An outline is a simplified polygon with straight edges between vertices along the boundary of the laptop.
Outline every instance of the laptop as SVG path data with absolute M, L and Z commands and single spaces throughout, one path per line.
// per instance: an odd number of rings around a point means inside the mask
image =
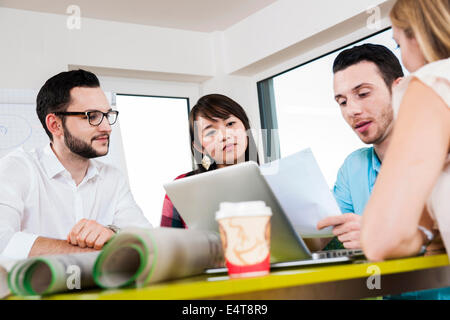
M 357 257 L 363 256 L 362 250 L 349 250 L 345 249 L 315 252 L 311 252 L 300 235 L 290 222 L 289 215 L 299 214 L 295 212 L 285 212 L 265 178 L 261 173 L 259 166 L 254 161 L 247 162 L 200 174 L 180 179 L 164 184 L 164 187 L 174 206 L 183 218 L 188 227 L 192 229 L 208 230 L 218 232 L 218 224 L 215 218 L 215 214 L 221 202 L 263 201 L 272 209 L 271 226 L 271 268 L 344 262 L 351 261 Z M 209 273 L 221 272 L 226 269 L 209 270 Z M 294 172 L 291 179 L 299 179 Z

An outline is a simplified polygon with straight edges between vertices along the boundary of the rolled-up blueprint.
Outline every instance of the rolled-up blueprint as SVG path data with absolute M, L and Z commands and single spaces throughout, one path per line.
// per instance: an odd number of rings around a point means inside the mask
M 7 281 L 7 273 L 8 275 L 6 268 L 5 268 L 0 265 L 0 299 L 1 299 L 9 295 L 10 293 L 9 286 L 8 288 Z
M 95 286 L 93 279 L 92 272 L 95 261 L 100 252 L 91 252 L 87 253 L 82 253 L 55 255 L 39 256 L 20 261 L 15 264 L 8 275 L 8 284 L 12 294 L 25 296 L 34 295 L 43 295 L 77 289 L 84 289 L 91 288 Z
M 7 278 L 8 278 L 8 273 L 12 268 L 17 261 L 16 260 L 12 260 L 6 259 L 0 256 L 0 299 L 7 297 L 10 293 L 10 290 L 9 290 Z
M 185 277 L 203 273 L 206 269 L 224 266 L 224 258 L 219 234 L 215 232 L 197 230 L 170 228 L 161 228 L 149 229 L 131 228 L 120 231 L 104 248 L 95 263 L 93 272 L 95 283 L 104 288 L 114 288 L 132 285 L 139 287 L 166 280 Z

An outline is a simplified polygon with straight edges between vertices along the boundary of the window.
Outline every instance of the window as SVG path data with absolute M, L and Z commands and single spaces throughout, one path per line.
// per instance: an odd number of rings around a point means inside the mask
M 342 117 L 338 106 L 334 99 L 332 65 L 338 54 L 345 49 L 365 43 L 372 43 L 384 45 L 395 53 L 400 60 L 400 50 L 396 49 L 395 43 L 392 37 L 392 30 L 389 28 L 367 38 L 325 55 L 281 74 L 259 82 L 258 87 L 261 115 L 262 129 L 276 129 L 267 138 L 272 140 L 264 141 L 266 160 L 274 160 L 279 157 L 285 157 L 305 148 L 311 148 L 329 186 L 333 187 L 338 170 L 347 156 L 353 151 L 362 147 L 366 147 L 359 139 Z
M 116 99 L 116 106 L 120 113 L 119 118 L 124 151 L 131 191 L 136 201 L 143 211 L 147 219 L 156 227 L 160 224 L 163 202 L 165 194 L 163 184 L 171 181 L 178 175 L 192 170 L 192 159 L 190 147 L 188 118 L 189 106 L 188 98 L 144 96 L 117 94 Z

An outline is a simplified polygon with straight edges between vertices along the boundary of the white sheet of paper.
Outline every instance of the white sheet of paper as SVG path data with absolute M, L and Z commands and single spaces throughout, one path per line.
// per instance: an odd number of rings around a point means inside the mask
M 341 212 L 331 191 L 330 190 L 310 148 L 308 148 L 289 156 L 260 166 L 261 173 L 265 178 L 296 231 L 304 238 L 333 237 L 331 226 L 320 231 L 316 229 L 317 224 L 320 220 L 329 216 L 341 215 Z

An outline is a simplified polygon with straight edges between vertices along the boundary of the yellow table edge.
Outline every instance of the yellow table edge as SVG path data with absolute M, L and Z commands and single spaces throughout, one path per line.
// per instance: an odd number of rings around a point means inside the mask
M 449 266 L 449 257 L 445 254 L 425 257 L 417 257 L 385 261 L 376 263 L 367 262 L 361 263 L 344 264 L 315 267 L 303 267 L 272 271 L 269 275 L 256 278 L 210 281 L 206 275 L 199 280 L 184 279 L 156 284 L 141 288 L 131 288 L 108 290 L 92 293 L 71 293 L 57 294 L 41 298 L 50 299 L 56 299 L 111 300 L 131 300 L 148 299 L 168 300 L 201 299 L 275 289 L 319 283 L 360 278 L 367 278 L 373 274 L 373 266 L 377 266 L 382 275 L 407 272 L 440 267 Z M 19 297 L 10 297 L 14 299 Z

